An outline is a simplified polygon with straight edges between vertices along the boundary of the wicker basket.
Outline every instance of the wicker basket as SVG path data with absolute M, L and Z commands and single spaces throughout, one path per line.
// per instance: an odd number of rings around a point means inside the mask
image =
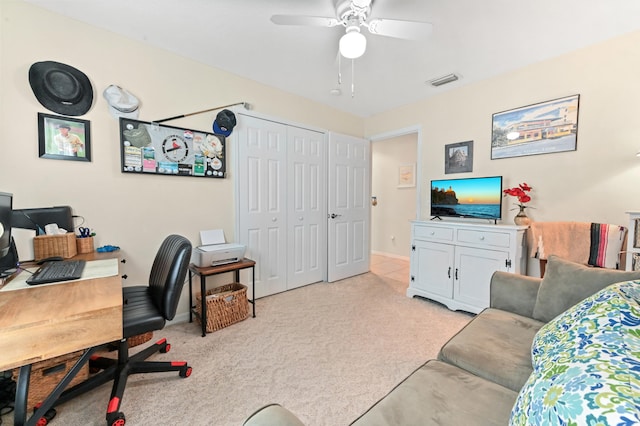
M 152 339 L 153 335 L 152 331 L 129 337 L 127 340 L 128 345 L 130 348 L 136 346 L 140 345 L 147 342 Z
M 94 251 L 94 238 L 92 237 L 86 237 L 82 238 L 77 238 L 76 241 L 77 249 L 77 253 L 80 254 L 90 253 Z
M 77 254 L 76 235 L 71 232 L 66 234 L 37 236 L 33 238 L 34 250 L 34 256 L 36 260 L 39 260 L 54 256 L 60 256 L 64 258 L 71 258 Z
M 27 408 L 33 408 L 47 397 L 64 376 L 75 364 L 82 355 L 84 351 L 79 351 L 36 363 L 32 365 L 29 384 L 29 390 L 27 398 Z M 89 364 L 85 363 L 68 385 L 67 389 L 85 380 L 89 377 Z M 20 369 L 13 369 L 13 379 L 17 380 Z
M 207 291 L 206 296 L 206 314 L 207 318 L 206 323 L 206 332 L 213 332 L 245 319 L 249 316 L 249 309 L 247 295 L 247 287 L 239 283 L 231 283 Z M 198 321 L 201 321 L 201 293 L 196 294 L 196 304 L 195 308 Z

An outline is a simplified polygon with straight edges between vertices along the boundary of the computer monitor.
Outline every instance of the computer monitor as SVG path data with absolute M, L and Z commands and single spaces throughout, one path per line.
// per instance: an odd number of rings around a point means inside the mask
M 44 235 L 44 229 L 46 225 L 55 223 L 61 228 L 65 229 L 69 232 L 74 232 L 74 224 L 71 206 L 57 206 L 55 207 L 17 209 L 13 211 L 12 224 L 13 228 L 31 229 L 35 230 L 38 235 Z
M 4 276 L 6 271 L 15 267 L 17 262 L 15 258 L 15 249 L 12 250 L 11 227 L 12 229 L 12 194 L 8 193 L 0 192 L 0 277 Z

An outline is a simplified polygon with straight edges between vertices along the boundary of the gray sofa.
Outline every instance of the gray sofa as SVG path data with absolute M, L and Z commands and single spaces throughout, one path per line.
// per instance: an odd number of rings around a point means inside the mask
M 544 279 L 501 272 L 496 272 L 491 279 L 491 304 L 442 347 L 437 358 L 426 362 L 353 422 L 353 426 L 452 425 L 562 424 L 568 420 L 594 423 L 598 420 L 640 420 L 640 389 L 636 388 L 640 383 L 640 289 L 636 298 L 627 295 L 640 287 L 638 282 L 615 284 L 640 279 L 640 273 L 586 267 L 550 255 Z M 244 426 L 301 426 L 303 422 L 281 405 L 271 404 L 260 409 L 245 421 Z M 604 396 L 597 394 L 599 388 L 617 392 L 614 410 L 604 404 L 597 406 Z M 622 333 L 625 345 L 611 343 L 612 316 L 626 319 L 616 324 L 613 334 Z M 622 362 L 598 359 L 600 351 L 610 354 L 620 349 Z M 604 362 L 619 374 L 602 377 L 599 370 Z M 629 384 L 610 383 L 626 373 L 636 378 Z M 594 332 L 586 332 L 596 321 L 605 321 L 597 328 L 603 331 L 603 337 Z M 637 360 L 635 371 L 619 371 L 634 363 L 628 360 Z M 550 389 L 565 394 L 566 401 L 554 394 Z M 636 331 L 629 316 L 638 318 Z M 593 385 L 575 385 L 577 381 Z

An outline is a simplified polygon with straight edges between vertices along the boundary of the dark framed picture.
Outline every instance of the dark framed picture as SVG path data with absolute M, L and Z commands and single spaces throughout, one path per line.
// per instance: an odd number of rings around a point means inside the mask
M 40 158 L 80 161 L 91 161 L 90 121 L 67 117 L 38 113 L 39 154 Z
M 576 151 L 577 142 L 579 99 L 579 94 L 492 114 L 492 133 L 491 160 L 496 159 L 570 151 Z
M 445 174 L 469 172 L 473 172 L 473 141 L 463 142 L 445 145 Z

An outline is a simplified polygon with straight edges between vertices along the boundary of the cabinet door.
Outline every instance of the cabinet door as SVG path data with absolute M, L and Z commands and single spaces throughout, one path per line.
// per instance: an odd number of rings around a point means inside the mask
M 468 304 L 476 307 L 480 310 L 489 306 L 490 298 L 490 280 L 493 273 L 499 270 L 504 271 L 508 270 L 507 262 L 508 258 L 507 252 L 465 247 L 456 247 L 455 254 L 454 287 L 454 298 L 457 302 Z
M 412 251 L 411 270 L 412 282 L 409 284 L 416 289 L 435 294 L 448 298 L 453 297 L 453 268 L 454 246 L 450 245 L 416 240 L 414 243 L 415 250 Z

